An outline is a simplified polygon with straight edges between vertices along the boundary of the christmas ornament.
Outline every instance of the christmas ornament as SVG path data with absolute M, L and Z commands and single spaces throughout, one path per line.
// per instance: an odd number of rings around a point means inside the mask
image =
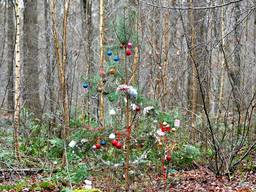
M 108 73 L 111 75 L 115 75 L 116 73 L 116 68 L 113 67 L 109 69 Z
M 120 59 L 118 55 L 116 56 L 115 56 L 113 60 L 116 62 L 118 62 Z
M 85 89 L 89 88 L 89 84 L 85 82 L 83 84 L 83 88 Z
M 117 150 L 118 149 L 121 149 L 122 147 L 122 145 L 119 141 L 116 145 Z
M 113 116 L 116 115 L 116 111 L 113 109 L 112 109 L 109 111 L 109 115 Z
M 76 146 L 77 142 L 73 140 L 69 143 L 69 147 L 74 148 Z
M 99 70 L 99 74 L 102 78 L 103 77 L 105 76 L 105 72 L 103 67 L 100 67 Z
M 169 124 L 165 122 L 161 123 L 160 124 L 160 129 L 164 132 L 170 132 L 171 128 Z
M 113 147 L 114 146 L 117 146 L 118 142 L 118 141 L 114 139 L 112 142 Z
M 131 86 L 129 86 L 128 93 L 131 98 L 136 98 L 138 94 L 137 90 Z
M 96 149 L 100 149 L 101 147 L 102 146 L 98 143 L 95 145 Z
M 164 132 L 160 129 L 157 130 L 157 135 L 161 137 L 165 135 L 165 132 Z
M 130 42 L 128 42 L 127 46 L 130 50 L 132 47 L 132 43 Z
M 114 133 L 112 133 L 109 135 L 109 139 L 113 140 L 114 138 L 115 140 L 115 136 L 116 137 Z
M 110 50 L 108 50 L 107 53 L 108 56 L 111 56 L 112 55 L 112 51 Z
M 103 88 L 102 90 L 102 87 L 98 87 L 97 90 L 98 92 L 102 92 Z
M 138 113 L 141 111 L 140 105 L 139 107 L 137 104 L 135 111 Z
M 155 108 L 152 106 L 147 106 L 149 107 L 145 107 L 143 110 L 143 114 L 146 115 L 147 114 Z
M 171 156 L 169 155 L 167 155 L 165 159 L 167 160 L 165 161 L 171 161 Z
M 130 56 L 132 53 L 133 52 L 129 49 L 126 49 L 126 56 Z
M 92 148 L 95 149 L 96 149 L 96 145 L 93 145 Z
M 85 185 L 84 188 L 87 189 L 92 189 L 92 181 L 88 180 L 87 180 L 84 181 Z
M 116 90 L 116 91 L 121 92 L 128 92 L 130 86 L 129 86 L 125 84 L 122 84 L 118 86 Z
M 180 127 L 180 120 L 179 119 L 175 119 L 174 123 L 174 127 L 178 127 L 176 128 Z
M 100 145 L 104 145 L 102 146 L 106 145 L 106 141 L 105 140 L 101 140 L 100 143 Z

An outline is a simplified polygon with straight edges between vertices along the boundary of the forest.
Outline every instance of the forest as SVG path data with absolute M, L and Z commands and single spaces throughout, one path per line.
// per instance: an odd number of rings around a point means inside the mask
M 256 192 L 256 0 L 0 0 L 0 192 L 123 192 L 243 192 Z

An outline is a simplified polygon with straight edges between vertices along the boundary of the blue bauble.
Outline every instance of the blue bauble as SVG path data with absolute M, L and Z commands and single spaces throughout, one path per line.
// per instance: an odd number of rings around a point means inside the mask
M 87 89 L 89 86 L 89 84 L 87 83 L 83 83 L 83 88 Z
M 100 143 L 102 145 L 106 145 L 106 141 L 105 140 L 101 140 Z
M 108 50 L 107 53 L 108 56 L 111 56 L 112 55 L 112 51 L 110 50 Z
M 114 61 L 117 62 L 120 60 L 119 56 L 118 55 L 114 57 Z

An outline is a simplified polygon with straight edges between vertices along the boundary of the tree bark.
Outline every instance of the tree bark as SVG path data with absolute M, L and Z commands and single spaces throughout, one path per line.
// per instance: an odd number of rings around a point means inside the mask
M 41 104 L 39 90 L 40 85 L 39 84 L 39 70 L 38 47 L 38 21 L 37 4 L 37 0 L 25 0 L 24 3 L 25 8 L 24 11 L 24 65 L 23 69 L 24 79 L 24 93 L 23 98 L 25 102 L 25 106 L 29 111 L 33 113 L 35 117 L 41 119 L 42 112 L 41 108 Z
M 47 60 L 46 78 L 47 88 L 49 96 L 49 107 L 51 114 L 53 114 L 55 110 L 55 105 L 54 107 L 55 100 L 54 89 L 54 74 L 55 72 L 54 67 L 55 59 L 51 58 L 50 51 L 51 45 L 51 41 L 49 29 L 50 26 L 49 21 L 49 5 L 48 0 L 44 0 L 44 14 L 45 30 L 46 48 L 46 62 Z M 52 124 L 54 124 L 54 116 L 53 118 L 49 123 L 49 134 L 50 132 Z M 45 101 L 47 99 L 46 95 L 45 97 Z
M 21 48 L 20 50 L 21 44 L 21 40 L 20 36 L 22 31 L 22 27 L 21 23 L 23 19 L 22 20 L 23 15 L 22 10 L 22 4 L 23 4 L 22 0 L 17 0 L 15 5 L 16 13 L 16 32 L 15 51 L 15 86 L 14 91 L 15 91 L 14 95 L 15 101 L 14 122 L 14 145 L 16 158 L 19 160 L 21 160 L 21 158 L 19 150 L 19 137 L 20 117 L 20 101 L 21 91 L 20 87 L 21 67 L 21 53 L 20 55 Z
M 100 68 L 103 68 L 104 58 L 104 0 L 100 0 L 100 20 L 99 24 L 100 38 L 99 42 L 100 50 Z M 99 121 L 102 127 L 104 127 L 104 94 L 104 88 L 103 77 L 102 79 L 99 86 L 101 91 L 100 90 L 99 101 Z
M 14 58 L 15 38 L 15 32 L 14 15 L 14 11 L 13 6 L 10 6 L 8 9 L 8 32 L 7 36 L 8 40 L 7 48 L 8 52 L 8 58 L 7 56 L 8 62 L 8 83 L 7 102 L 8 109 L 8 113 L 13 114 L 14 112 L 14 81 L 13 83 L 14 77 L 14 68 L 13 64 Z M 8 0 L 8 4 L 11 5 L 12 0 Z

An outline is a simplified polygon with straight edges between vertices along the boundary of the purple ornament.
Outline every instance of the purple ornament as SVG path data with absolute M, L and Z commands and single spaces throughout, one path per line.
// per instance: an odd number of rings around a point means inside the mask
M 128 41 L 127 48 L 131 49 L 132 48 L 132 44 L 133 43 L 129 42 Z

